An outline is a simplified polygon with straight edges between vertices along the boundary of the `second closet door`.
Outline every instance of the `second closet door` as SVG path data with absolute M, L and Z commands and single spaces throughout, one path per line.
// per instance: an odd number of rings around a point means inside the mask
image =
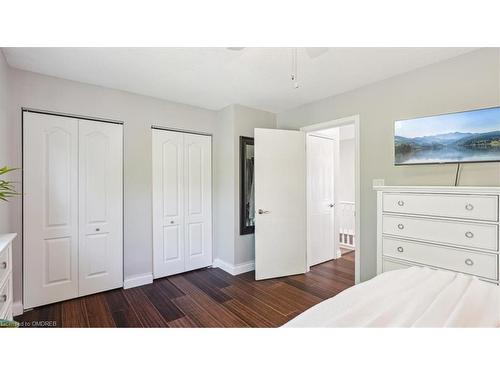
M 211 138 L 207 136 L 187 134 L 177 132 L 158 130 L 153 130 L 153 234 L 154 278 L 162 277 L 198 268 L 206 267 L 212 263 L 211 163 Z
M 183 157 L 183 133 L 153 130 L 152 156 L 153 160 L 153 230 L 154 276 L 156 278 L 182 272 L 184 271 L 184 205 L 183 200 L 184 196 L 183 185 L 184 178 Z
M 79 294 L 84 295 L 121 287 L 123 278 L 123 258 L 122 203 L 123 199 L 122 188 L 122 126 L 118 125 L 80 119 L 79 124 Z

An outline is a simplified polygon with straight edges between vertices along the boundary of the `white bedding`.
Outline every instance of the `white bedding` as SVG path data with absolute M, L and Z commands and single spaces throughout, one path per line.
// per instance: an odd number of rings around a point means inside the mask
M 285 324 L 284 327 L 495 327 L 499 325 L 500 317 L 500 288 L 495 284 L 484 282 L 472 276 L 441 270 L 433 270 L 422 267 L 412 267 L 405 269 L 387 272 L 344 291 L 336 296 L 316 305 Z

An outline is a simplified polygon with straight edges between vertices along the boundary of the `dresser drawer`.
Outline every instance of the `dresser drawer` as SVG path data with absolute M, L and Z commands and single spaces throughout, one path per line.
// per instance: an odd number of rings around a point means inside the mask
M 0 316 L 6 316 L 7 312 L 11 307 L 12 302 L 12 298 L 11 294 L 12 292 L 11 281 L 11 277 L 7 278 L 3 284 L 0 288 Z
M 386 272 L 396 270 L 403 269 L 411 267 L 411 265 L 397 262 L 384 258 L 382 264 L 383 272 Z
M 4 250 L 0 252 L 0 286 L 3 285 L 3 284 L 11 270 L 11 244 L 9 244 Z
M 399 236 L 418 240 L 435 242 L 463 247 L 493 251 L 498 251 L 498 225 L 467 222 L 463 222 L 411 217 L 388 215 L 383 215 L 382 230 L 384 234 Z
M 383 193 L 383 211 L 388 212 L 446 217 L 490 221 L 498 221 L 498 196 L 494 195 L 469 195 L 447 194 L 423 194 L 401 193 Z
M 403 260 L 416 262 L 434 267 L 447 269 L 458 272 L 470 274 L 485 278 L 497 280 L 498 276 L 497 270 L 498 256 L 494 254 L 484 253 L 479 253 L 440 246 L 424 244 L 389 238 L 383 238 L 383 255 Z

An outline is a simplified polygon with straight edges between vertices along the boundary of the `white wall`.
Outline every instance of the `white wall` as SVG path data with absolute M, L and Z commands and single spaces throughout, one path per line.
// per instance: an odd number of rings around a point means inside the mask
M 10 99 L 8 120 L 9 126 L 13 131 L 8 141 L 13 146 L 12 163 L 16 166 L 21 166 L 21 107 L 26 107 L 82 115 L 125 121 L 124 131 L 124 278 L 152 272 L 151 145 L 151 124 L 211 133 L 215 133 L 216 123 L 216 112 L 190 106 L 81 83 L 51 77 L 9 68 Z M 19 236 L 14 245 L 14 297 L 16 301 L 21 299 L 22 282 L 21 269 L 21 240 Z M 16 200 L 12 205 L 11 230 L 21 233 L 21 200 Z M 0 69 L 0 85 L 2 80 Z M 2 143 L 4 138 L 1 134 Z
M 417 117 L 448 112 L 460 111 L 475 108 L 498 106 L 500 102 L 499 51 L 495 49 L 482 49 L 340 95 L 331 97 L 284 112 L 277 116 L 278 128 L 295 129 L 311 124 L 319 123 L 356 114 L 360 114 L 361 180 L 361 246 L 360 253 L 361 281 L 376 275 L 376 199 L 372 187 L 372 179 L 384 177 L 386 184 L 403 185 L 449 185 L 453 183 L 456 165 L 408 166 L 397 167 L 393 166 L 393 126 L 396 119 Z M 498 163 L 470 164 L 463 167 L 461 184 L 466 185 L 500 185 L 500 167 Z
M 235 207 L 236 203 L 234 195 L 235 168 L 234 141 L 234 106 L 228 106 L 217 113 L 217 127 L 213 142 L 214 148 L 213 152 L 214 158 L 214 200 L 216 203 L 214 207 L 214 257 L 230 264 L 234 264 L 235 245 L 234 234 Z
M 218 188 L 216 200 L 215 223 L 215 241 L 216 257 L 232 265 L 240 265 L 254 260 L 254 234 L 239 235 L 239 194 L 239 178 L 240 174 L 239 157 L 239 140 L 240 136 L 254 137 L 254 128 L 276 128 L 276 116 L 272 113 L 258 110 L 238 105 L 231 105 L 219 112 L 218 116 L 215 149 L 215 184 Z
M 254 234 L 240 235 L 240 214 L 239 210 L 240 206 L 239 202 L 240 198 L 240 174 L 239 151 L 239 140 L 240 136 L 254 137 L 254 128 L 276 128 L 276 114 L 238 105 L 234 105 L 235 124 L 234 143 L 235 162 L 234 169 L 235 178 L 234 191 L 236 203 L 234 208 L 235 212 L 234 230 L 235 236 L 235 264 L 239 264 L 247 262 L 254 261 L 255 257 L 255 241 Z
M 11 143 L 8 137 L 9 133 L 7 116 L 8 98 L 8 67 L 2 51 L 0 49 L 0 168 L 6 165 L 10 166 L 11 162 L 10 158 L 11 150 Z M 0 233 L 5 233 L 10 231 L 9 214 L 10 203 L 0 201 Z

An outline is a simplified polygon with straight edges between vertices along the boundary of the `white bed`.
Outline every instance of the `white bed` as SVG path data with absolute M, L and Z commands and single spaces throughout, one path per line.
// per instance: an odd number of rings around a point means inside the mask
M 435 270 L 423 267 L 413 267 L 384 273 L 368 281 L 359 284 L 311 308 L 285 324 L 284 327 L 498 327 L 500 319 L 500 303 L 499 286 L 480 280 L 473 276 L 441 270 Z

